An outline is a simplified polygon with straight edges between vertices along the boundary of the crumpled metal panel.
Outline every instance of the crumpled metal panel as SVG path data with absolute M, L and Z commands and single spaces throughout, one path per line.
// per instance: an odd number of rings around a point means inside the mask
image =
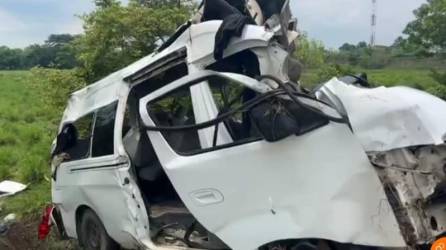
M 400 148 L 419 145 L 436 145 L 443 144 L 446 138 L 446 102 L 427 93 L 414 89 L 406 87 L 380 87 L 372 89 L 361 88 L 341 82 L 336 78 L 334 78 L 323 86 L 321 90 L 327 89 L 339 98 L 345 108 L 355 134 L 359 139 L 365 150 L 369 152 L 380 152 Z
M 443 233 L 446 229 L 446 218 L 444 214 L 446 206 L 444 198 L 444 189 L 446 182 L 446 175 L 444 169 L 446 161 L 446 145 L 439 146 L 427 146 L 408 149 L 399 149 L 386 152 L 378 152 L 369 154 L 372 163 L 377 167 L 377 171 L 386 189 L 391 204 L 399 222 L 402 233 L 409 245 L 423 244 L 430 243 L 439 235 Z

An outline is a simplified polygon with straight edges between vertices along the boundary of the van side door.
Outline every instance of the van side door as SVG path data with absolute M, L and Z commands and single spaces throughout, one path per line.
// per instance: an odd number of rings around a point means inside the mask
M 257 94 L 262 93 L 262 83 L 236 74 L 202 73 L 177 81 L 141 99 L 140 104 L 140 114 L 151 141 L 165 171 L 185 205 L 202 225 L 221 239 L 232 249 L 257 249 L 264 244 L 284 239 L 317 238 L 348 242 L 367 245 L 370 241 L 383 246 L 399 246 L 403 241 L 394 215 L 387 200 L 382 185 L 361 146 L 345 124 L 324 123 L 298 135 L 291 135 L 282 140 L 271 143 L 262 138 L 245 109 L 219 120 L 216 115 L 207 116 L 213 125 L 203 128 L 214 135 L 211 143 L 200 143 L 199 134 L 194 127 L 205 121 L 201 112 L 199 123 L 194 100 L 201 97 L 192 95 L 190 90 L 198 84 L 207 85 L 216 106 L 212 108 L 223 114 L 230 110 L 250 102 Z M 231 136 L 231 141 L 223 141 L 217 132 L 224 126 Z M 301 124 L 305 124 L 304 117 L 309 114 L 304 113 L 295 119 Z M 336 223 L 320 225 L 317 221 L 332 221 Z M 355 221 L 346 226 L 346 221 Z
M 135 198 L 140 196 L 136 185 L 130 175 L 130 164 L 127 158 L 117 154 L 116 137 L 120 128 L 116 128 L 118 111 L 124 104 L 117 101 L 100 108 L 68 125 L 74 127 L 74 131 L 72 135 L 74 138 L 63 151 L 65 159 L 54 171 L 53 190 L 53 201 L 60 210 L 68 236 L 77 237 L 76 225 L 79 207 L 87 207 L 93 210 L 101 220 L 110 236 L 115 240 L 128 248 L 136 247 L 133 240 L 149 234 L 144 229 L 148 222 L 147 216 L 144 210 L 144 204 L 138 204 Z M 142 229 L 137 233 L 139 225 Z

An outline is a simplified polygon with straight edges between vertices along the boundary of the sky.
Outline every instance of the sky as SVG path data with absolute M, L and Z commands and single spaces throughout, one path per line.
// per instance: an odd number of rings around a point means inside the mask
M 82 33 L 82 24 L 77 15 L 90 12 L 94 7 L 91 0 L 0 0 L 0 44 L 16 48 L 22 48 L 32 44 L 44 42 L 49 34 L 66 33 L 77 34 Z M 371 32 L 370 28 L 371 0 L 291 0 L 291 7 L 294 14 L 299 19 L 299 29 L 307 32 L 310 37 L 322 41 L 328 48 L 337 48 L 346 42 L 357 44 L 360 41 L 369 41 Z M 378 0 L 377 44 L 384 45 L 391 45 L 396 38 L 401 35 L 402 31 L 407 23 L 414 19 L 412 11 L 418 7 L 427 0 Z

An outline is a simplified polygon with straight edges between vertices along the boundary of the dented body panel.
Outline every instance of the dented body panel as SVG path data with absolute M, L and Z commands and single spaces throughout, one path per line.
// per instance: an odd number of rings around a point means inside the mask
M 438 145 L 443 144 L 446 138 L 446 102 L 438 98 L 424 92 L 406 87 L 380 87 L 372 89 L 362 88 L 347 84 L 335 78 L 324 85 L 319 91 L 332 95 L 338 98 L 342 104 L 342 107 L 349 118 L 353 131 L 367 152 L 379 152 L 388 151 L 394 149 L 423 145 Z
M 303 136 L 292 138 L 276 143 L 256 142 L 192 156 L 182 156 L 173 151 L 160 132 L 147 132 L 167 174 L 187 207 L 206 228 L 218 236 L 233 249 L 253 249 L 270 242 L 285 239 L 322 238 L 340 242 L 374 246 L 401 247 L 405 245 L 396 220 L 379 179 L 357 140 L 346 125 L 329 124 L 325 127 Z M 147 103 L 163 95 L 192 81 L 203 77 L 204 72 L 178 81 L 141 99 L 140 110 L 141 116 L 145 124 L 150 126 L 155 124 L 147 112 Z M 268 90 L 245 81 L 248 86 L 260 92 Z M 323 229 L 314 221 L 331 221 Z M 235 75 L 226 75 L 238 79 L 243 78 Z M 244 235 L 245 241 L 240 241 L 240 235 Z M 323 157 L 315 152 L 324 152 Z
M 211 153 L 187 157 L 177 156 L 159 133 L 149 133 L 150 137 L 156 145 L 157 152 L 165 163 L 164 168 L 190 211 L 211 231 L 221 238 L 233 249 L 253 249 L 270 242 L 286 239 L 317 238 L 329 239 L 340 242 L 379 246 L 400 247 L 405 245 L 393 213 L 384 193 L 382 186 L 366 156 L 360 149 L 360 145 L 352 135 L 346 126 L 332 124 L 307 135 L 288 139 L 279 143 L 258 142 Z M 223 198 L 215 202 L 200 199 L 202 192 L 210 194 L 220 193 Z M 323 157 L 317 154 L 307 152 L 325 152 Z
M 405 87 L 381 87 L 373 89 L 362 88 L 346 83 L 334 78 L 324 85 L 318 90 L 318 96 L 332 103 L 349 118 L 354 133 L 369 156 L 371 163 L 375 166 L 397 218 L 405 241 L 410 245 L 425 244 L 433 241 L 446 230 L 446 218 L 445 188 L 446 178 L 445 174 L 446 158 L 445 138 L 446 132 L 446 103 L 438 98 L 421 91 Z

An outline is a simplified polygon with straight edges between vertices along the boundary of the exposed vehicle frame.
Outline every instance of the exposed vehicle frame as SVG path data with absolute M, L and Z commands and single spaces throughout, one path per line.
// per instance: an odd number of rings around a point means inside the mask
M 118 246 L 131 249 L 347 249 L 360 246 L 391 248 L 413 248 L 431 242 L 445 231 L 446 221 L 443 198 L 446 122 L 446 103 L 427 94 L 403 88 L 387 88 L 369 89 L 358 86 L 365 79 L 334 79 L 309 93 L 290 81 L 290 48 L 283 43 L 284 31 L 279 29 L 267 29 L 260 25 L 245 25 L 241 37 L 233 37 L 224 51 L 223 58 L 215 60 L 215 38 L 223 21 L 207 21 L 187 24 L 159 51 L 73 94 L 64 113 L 53 153 L 53 177 L 52 194 L 57 224 L 64 236 L 79 239 L 87 250 L 90 236 L 102 231 L 107 233 L 97 239 L 105 244 L 102 249 L 112 249 Z M 292 44 L 295 31 L 291 28 L 285 36 L 287 43 Z M 99 222 L 97 231 L 89 231 L 89 223 Z M 171 112 L 165 111 L 174 106 Z

